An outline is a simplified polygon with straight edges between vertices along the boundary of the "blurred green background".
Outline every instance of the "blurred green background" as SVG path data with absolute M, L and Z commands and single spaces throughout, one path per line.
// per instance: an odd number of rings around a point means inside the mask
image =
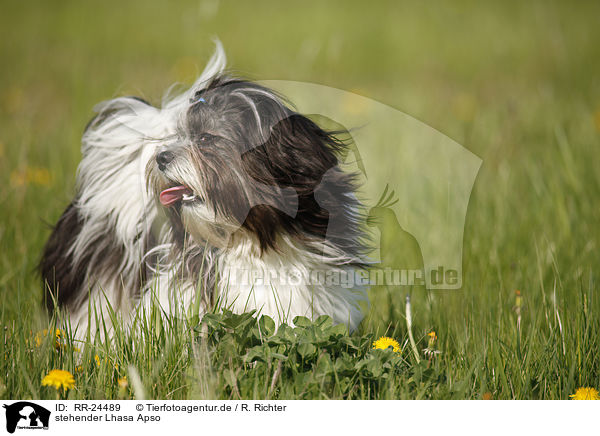
M 435 327 L 448 359 L 448 368 L 471 370 L 474 364 L 488 377 L 488 388 L 501 397 L 562 398 L 578 384 L 600 385 L 599 297 L 597 288 L 600 209 L 600 172 L 597 167 L 600 138 L 600 2 L 507 1 L 503 2 L 324 2 L 108 1 L 100 2 L 51 1 L 3 2 L 0 11 L 0 311 L 5 327 L 19 319 L 39 319 L 37 304 L 42 289 L 34 270 L 49 228 L 72 198 L 81 134 L 95 104 L 111 97 L 134 94 L 159 104 L 163 91 L 175 82 L 191 83 L 214 49 L 211 37 L 222 40 L 233 72 L 254 79 L 277 79 L 311 82 L 349 90 L 382 102 L 411 115 L 454 139 L 484 160 L 470 202 L 465 230 L 463 291 L 435 292 L 414 301 L 417 338 Z M 402 299 L 377 296 L 366 328 L 383 333 L 385 329 L 402 334 Z M 530 339 L 529 355 L 515 341 L 514 289 L 520 289 L 524 298 L 523 325 Z M 494 379 L 499 368 L 517 378 L 503 383 Z

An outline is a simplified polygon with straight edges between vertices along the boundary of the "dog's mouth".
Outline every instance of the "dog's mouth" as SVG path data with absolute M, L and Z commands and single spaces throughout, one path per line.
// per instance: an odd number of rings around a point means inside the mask
M 181 201 L 183 204 L 196 202 L 203 201 L 201 197 L 197 195 L 189 188 L 183 185 L 178 185 L 164 190 L 159 194 L 159 199 L 162 205 L 166 207 L 169 207 Z

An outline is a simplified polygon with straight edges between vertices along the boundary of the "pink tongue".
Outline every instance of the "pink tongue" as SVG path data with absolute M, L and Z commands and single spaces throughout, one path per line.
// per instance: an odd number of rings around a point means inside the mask
M 192 191 L 186 187 L 182 185 L 174 187 L 165 190 L 161 192 L 159 198 L 162 205 L 167 207 L 173 204 L 182 199 L 183 195 L 188 194 L 186 195 L 191 195 Z

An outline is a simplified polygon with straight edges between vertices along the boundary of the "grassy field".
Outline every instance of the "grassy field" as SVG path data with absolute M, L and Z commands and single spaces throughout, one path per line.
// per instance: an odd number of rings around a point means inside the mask
M 580 386 L 600 387 L 600 298 L 598 286 L 600 237 L 600 171 L 596 170 L 600 148 L 600 38 L 599 3 L 507 2 L 485 5 L 480 2 L 409 4 L 382 2 L 366 6 L 365 2 L 240 3 L 226 2 L 118 2 L 110 0 L 99 3 L 69 2 L 3 2 L 0 18 L 0 322 L 0 398 L 55 398 L 56 392 L 40 383 L 50 369 L 63 368 L 76 376 L 69 398 L 191 398 L 566 399 Z M 484 160 L 469 203 L 464 239 L 464 285 L 460 291 L 414 291 L 412 297 L 412 330 L 421 359 L 419 363 L 409 347 L 403 295 L 393 290 L 373 289 L 371 311 L 359 331 L 350 336 L 323 320 L 298 320 L 298 329 L 273 332 L 270 320 L 216 313 L 203 320 L 206 327 L 174 320 L 168 326 L 149 316 L 135 339 L 118 333 L 115 344 L 72 344 L 64 332 L 57 341 L 41 308 L 42 285 L 35 269 L 49 229 L 73 196 L 81 133 L 97 102 L 119 95 L 138 94 L 158 104 L 164 90 L 175 81 L 190 83 L 213 50 L 212 35 L 221 38 L 235 72 L 251 78 L 305 81 L 351 90 L 409 114 L 454 139 Z M 372 341 L 383 335 L 395 337 L 403 347 L 402 354 L 370 350 Z M 422 352 L 434 330 L 439 354 L 429 361 Z M 200 341 L 202 330 L 211 334 Z

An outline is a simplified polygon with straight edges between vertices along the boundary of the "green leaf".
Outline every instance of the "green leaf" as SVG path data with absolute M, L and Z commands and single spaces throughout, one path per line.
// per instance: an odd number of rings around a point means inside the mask
M 339 340 L 340 343 L 353 350 L 358 350 L 361 348 L 360 345 L 356 344 L 354 339 L 350 337 L 346 336 L 342 336 Z
M 345 354 L 341 357 L 338 357 L 335 362 L 335 371 L 341 374 L 344 375 L 355 372 L 354 364 L 349 355 Z
M 293 319 L 293 322 L 296 327 L 305 328 L 309 327 L 313 324 L 309 318 L 302 316 L 298 316 Z
M 223 316 L 220 314 L 210 313 L 208 313 L 204 315 L 202 319 L 202 323 L 207 325 L 208 327 L 212 329 L 216 329 L 220 328 L 224 325 L 222 319 L 223 321 Z M 200 332 L 201 331 L 201 327 L 199 327 Z
M 269 317 L 265 315 L 263 315 L 260 319 L 259 323 L 261 334 L 262 332 L 263 337 L 268 337 L 272 336 L 275 331 L 275 323 L 272 318 Z
M 262 361 L 266 363 L 268 356 L 266 356 L 268 348 L 262 345 L 258 345 L 260 346 L 255 346 L 249 349 L 248 349 L 247 353 L 243 356 L 243 361 L 246 363 L 257 361 Z
M 303 342 L 305 343 L 300 343 L 297 348 L 297 352 L 304 358 L 314 355 L 316 352 L 316 348 L 313 344 L 308 342 Z
M 286 324 L 281 324 L 278 329 L 276 335 L 276 337 L 280 338 L 283 341 L 288 343 L 293 342 L 296 338 L 294 331 L 294 329 Z
M 303 372 L 301 373 L 297 373 L 294 378 L 294 383 L 297 391 L 300 392 L 304 391 L 310 382 L 312 378 L 312 373 L 310 372 Z
M 284 355 L 285 354 L 276 353 L 272 353 L 270 357 L 274 359 L 280 360 L 284 362 L 287 360 L 288 360 L 288 356 Z
M 333 325 L 333 321 L 331 317 L 327 315 L 321 315 L 315 320 L 314 325 L 317 327 L 321 328 L 321 330 L 325 330 Z
M 329 354 L 322 354 L 319 358 L 316 365 L 315 370 L 318 373 L 322 375 L 327 375 L 332 373 L 334 368 L 333 362 L 332 362 L 330 357 Z
M 223 371 L 223 378 L 226 386 L 230 386 L 231 387 L 236 386 L 236 380 L 237 378 L 233 370 L 229 369 L 231 370 L 227 370 Z
M 334 326 L 333 326 L 328 329 L 328 334 L 331 336 L 329 337 L 334 336 L 338 337 L 347 334 L 347 328 L 345 324 L 338 324 Z
M 255 323 L 256 319 L 253 317 L 255 310 L 249 312 L 241 314 L 232 314 L 224 320 L 224 324 L 228 327 L 234 329 L 242 329 L 250 324 Z
M 367 363 L 366 368 L 369 371 L 373 377 L 379 377 L 383 373 L 383 369 L 382 365 L 380 361 L 376 359 L 372 359 Z

